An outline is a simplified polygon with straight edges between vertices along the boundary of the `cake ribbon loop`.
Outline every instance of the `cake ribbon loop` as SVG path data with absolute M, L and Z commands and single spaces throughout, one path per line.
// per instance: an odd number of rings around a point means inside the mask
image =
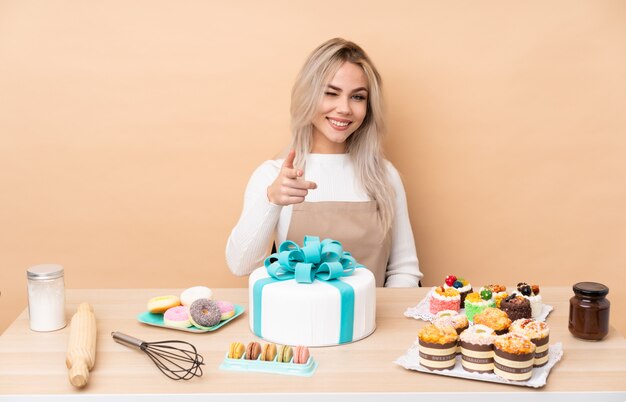
M 364 266 L 358 263 L 350 253 L 344 250 L 340 242 L 332 239 L 326 239 L 322 241 L 316 236 L 305 236 L 302 248 L 293 241 L 288 240 L 281 243 L 277 252 L 266 258 L 264 264 L 269 275 L 273 278 L 281 281 L 294 279 L 299 283 L 312 283 L 315 279 L 326 281 L 352 275 L 356 268 L 364 268 Z

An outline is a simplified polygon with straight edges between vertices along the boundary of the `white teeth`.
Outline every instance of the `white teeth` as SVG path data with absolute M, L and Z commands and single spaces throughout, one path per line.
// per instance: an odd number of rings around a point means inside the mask
M 340 127 L 344 127 L 348 125 L 350 123 L 348 122 L 340 122 L 330 119 L 328 120 L 334 125 Z

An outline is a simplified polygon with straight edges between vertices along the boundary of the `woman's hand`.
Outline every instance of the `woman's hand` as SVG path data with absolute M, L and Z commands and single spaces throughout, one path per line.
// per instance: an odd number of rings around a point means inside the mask
M 292 149 L 287 156 L 281 167 L 280 171 L 276 179 L 267 189 L 267 196 L 269 201 L 274 204 L 284 206 L 303 202 L 304 201 L 309 189 L 313 189 L 317 188 L 316 183 L 308 181 L 302 180 L 303 172 L 294 168 L 293 163 L 295 156 L 295 151 Z

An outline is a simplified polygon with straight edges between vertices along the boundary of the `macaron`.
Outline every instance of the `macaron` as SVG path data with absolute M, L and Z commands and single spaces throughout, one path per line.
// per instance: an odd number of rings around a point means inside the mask
M 277 354 L 277 362 L 289 363 L 291 360 L 293 356 L 293 350 L 290 346 L 286 345 L 281 345 L 278 347 Z
M 228 354 L 228 358 L 235 359 L 240 359 L 243 355 L 245 351 L 245 348 L 243 344 L 239 342 L 232 342 L 230 345 Z
M 246 348 L 245 353 L 245 359 L 250 360 L 256 360 L 258 359 L 260 355 L 262 350 L 261 345 L 257 342 L 252 341 L 254 342 L 250 342 Z
M 187 306 L 191 305 L 195 301 L 199 299 L 212 299 L 213 293 L 211 289 L 207 287 L 203 286 L 194 286 L 196 287 L 191 287 L 183 291 L 180 296 L 180 304 Z
M 164 325 L 169 327 L 184 328 L 190 327 L 192 325 L 190 321 L 189 311 L 187 307 L 183 306 L 177 306 L 167 309 L 163 316 Z
M 297 346 L 294 351 L 294 358 L 293 363 L 298 364 L 306 364 L 309 359 L 310 355 L 308 348 L 305 346 Z
M 221 312 L 221 321 L 227 320 L 235 315 L 235 309 L 233 303 L 231 303 L 227 301 L 216 301 L 216 303 L 219 308 Z
M 270 343 L 263 345 L 261 355 L 261 360 L 264 361 L 272 361 L 276 358 L 277 352 L 276 344 Z

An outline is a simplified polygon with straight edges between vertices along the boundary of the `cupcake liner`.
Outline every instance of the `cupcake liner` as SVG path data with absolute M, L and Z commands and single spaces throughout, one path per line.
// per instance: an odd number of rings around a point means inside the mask
M 395 363 L 407 369 L 436 375 L 440 375 L 489 382 L 508 384 L 516 386 L 523 386 L 537 388 L 543 387 L 547 382 L 551 370 L 563 356 L 563 347 L 561 342 L 549 345 L 548 358 L 548 362 L 544 365 L 540 367 L 536 367 L 532 369 L 532 375 L 528 380 L 520 381 L 511 381 L 492 373 L 478 373 L 468 371 L 462 367 L 461 356 L 456 358 L 457 362 L 454 368 L 447 370 L 441 370 L 433 371 L 421 366 L 419 362 L 419 351 L 417 345 L 412 346 L 405 355 L 398 357 L 395 361 Z

